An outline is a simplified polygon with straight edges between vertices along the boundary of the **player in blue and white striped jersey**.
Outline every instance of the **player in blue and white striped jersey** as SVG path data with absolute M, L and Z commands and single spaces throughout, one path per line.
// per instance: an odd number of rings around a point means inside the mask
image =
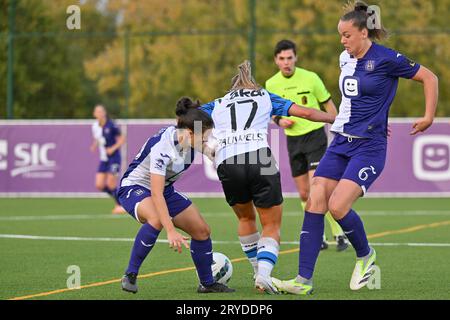
M 129 214 L 139 222 L 143 224 L 136 237 L 128 267 L 122 279 L 122 290 L 137 293 L 136 279 L 141 265 L 153 247 L 162 228 L 166 229 L 168 240 L 170 247 L 180 252 L 183 245 L 189 249 L 187 239 L 174 229 L 179 228 L 191 236 L 190 250 L 200 282 L 198 293 L 227 292 L 235 291 L 226 286 L 214 281 L 212 274 L 212 243 L 210 237 L 210 228 L 201 216 L 199 211 L 185 195 L 175 190 L 173 185 L 183 172 L 187 170 L 194 159 L 195 150 L 203 151 L 203 145 L 213 125 L 211 118 L 204 112 L 199 109 L 200 104 L 192 102 L 189 98 L 181 98 L 177 104 L 177 126 L 170 126 L 162 129 L 155 135 L 148 139 L 132 162 L 121 180 L 121 185 L 118 193 L 120 202 Z
M 273 115 L 287 116 L 292 115 L 315 121 L 333 123 L 335 116 L 318 110 L 299 106 L 290 101 L 270 93 L 256 83 L 251 74 L 250 62 L 246 61 L 238 66 L 239 72 L 233 79 L 231 90 L 224 96 L 201 107 L 210 114 L 214 122 L 213 136 L 216 140 L 215 159 L 218 174 L 228 203 L 233 209 L 239 220 L 238 233 L 242 248 L 254 268 L 255 276 L 255 286 L 258 290 L 272 294 L 278 293 L 271 280 L 270 276 L 278 257 L 283 199 L 282 195 L 279 170 L 269 147 L 267 137 L 269 124 Z M 259 215 L 262 227 L 262 235 L 257 232 L 255 206 Z
M 358 290 L 367 285 L 371 276 L 375 271 L 376 252 L 369 244 L 363 224 L 359 216 L 352 208 L 354 202 L 364 194 L 381 173 L 385 165 L 387 145 L 387 129 L 388 114 L 395 95 L 400 77 L 414 80 L 423 83 L 425 99 L 425 115 L 413 124 L 412 135 L 422 132 L 431 126 L 436 110 L 438 94 L 438 79 L 431 71 L 391 49 L 378 44 L 372 40 L 382 40 L 386 33 L 379 20 L 378 13 L 361 1 L 357 1 L 353 8 L 340 18 L 338 29 L 345 50 L 340 56 L 341 73 L 339 82 L 342 98 L 339 113 L 331 129 L 336 135 L 321 161 L 315 173 L 305 213 L 305 217 L 300 237 L 300 250 L 298 275 L 295 279 L 287 281 L 274 280 L 275 285 L 283 291 L 295 294 L 310 294 L 313 289 L 312 279 L 316 261 L 318 257 L 324 228 L 324 214 L 329 210 L 334 218 L 339 223 L 356 252 L 356 264 L 350 282 L 350 289 Z

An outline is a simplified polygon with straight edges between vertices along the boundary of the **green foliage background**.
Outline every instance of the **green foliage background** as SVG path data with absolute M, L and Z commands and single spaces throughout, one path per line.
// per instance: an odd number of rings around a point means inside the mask
M 94 0 L 15 0 L 17 4 L 14 46 L 14 118 L 90 118 L 93 104 L 103 102 L 115 117 L 144 118 L 172 117 L 175 103 L 180 96 L 187 95 L 206 102 L 222 94 L 226 91 L 237 64 L 249 58 L 251 23 L 250 0 L 110 0 L 106 1 Z M 255 75 L 260 84 L 277 71 L 273 61 L 273 47 L 278 40 L 287 37 L 298 44 L 299 66 L 317 72 L 332 94 L 335 103 L 339 104 L 340 98 L 337 80 L 339 75 L 338 58 L 342 48 L 336 28 L 345 1 L 329 0 L 256 0 Z M 402 0 L 396 1 L 386 0 L 369 2 L 380 6 L 382 22 L 391 32 L 391 37 L 382 43 L 399 51 L 435 72 L 440 80 L 438 116 L 450 116 L 450 29 L 447 24 L 450 8 L 450 0 Z M 421 116 L 424 108 L 423 87 L 414 81 L 402 80 L 390 116 Z M 11 0 L 0 0 L 0 119 L 6 116 L 8 7 Z M 66 25 L 66 7 L 77 3 L 81 9 L 81 30 L 67 30 Z M 128 40 L 128 78 L 126 74 L 126 62 L 127 36 Z

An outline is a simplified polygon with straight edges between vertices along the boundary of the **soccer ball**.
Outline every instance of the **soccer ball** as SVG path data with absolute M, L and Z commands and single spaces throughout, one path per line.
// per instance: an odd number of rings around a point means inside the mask
M 213 252 L 213 257 L 212 272 L 214 280 L 219 283 L 223 284 L 227 284 L 231 278 L 233 271 L 233 267 L 231 262 L 229 258 L 223 254 L 218 252 Z

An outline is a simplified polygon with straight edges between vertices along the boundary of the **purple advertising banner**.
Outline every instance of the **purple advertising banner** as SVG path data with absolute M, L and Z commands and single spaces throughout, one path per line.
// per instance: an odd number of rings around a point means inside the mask
M 60 122 L 52 123 L 26 122 L 26 124 L 10 124 L 6 125 L 4 121 L 0 126 L 0 193 L 26 193 L 95 192 L 94 182 L 98 156 L 92 154 L 89 150 L 90 143 L 92 142 L 91 125 L 74 123 L 64 124 Z
M 89 147 L 92 141 L 91 126 L 93 122 L 88 120 L 72 121 L 61 121 L 0 121 L 0 196 L 96 196 L 100 195 L 94 186 L 95 174 L 99 163 L 98 154 L 90 152 Z M 386 165 L 381 176 L 369 190 L 367 196 L 450 196 L 450 119 L 438 119 L 428 131 L 414 136 L 409 135 L 413 119 L 391 119 L 391 136 L 388 140 L 388 151 Z M 176 188 L 191 195 L 208 196 L 222 196 L 222 190 L 212 163 L 200 154 L 197 154 L 194 163 L 176 184 Z M 146 140 L 161 128 L 173 123 L 173 120 L 142 120 L 118 121 L 127 139 L 127 144 L 122 149 L 123 159 L 122 172 L 136 155 Z M 286 138 L 283 132 L 275 126 L 271 126 L 269 132 L 271 148 L 280 168 L 283 192 L 287 196 L 296 196 L 297 192 L 290 171 L 286 147 Z

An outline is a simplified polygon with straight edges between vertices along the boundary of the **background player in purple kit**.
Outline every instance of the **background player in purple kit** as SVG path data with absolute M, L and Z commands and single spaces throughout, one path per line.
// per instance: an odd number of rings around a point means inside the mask
M 362 221 L 358 215 L 352 208 L 353 203 L 364 194 L 383 170 L 386 158 L 388 113 L 396 93 L 399 77 L 415 80 L 423 84 L 425 100 L 425 115 L 414 123 L 411 135 L 425 131 L 433 122 L 437 104 L 438 92 L 438 79 L 431 71 L 393 50 L 376 43 L 372 40 L 382 40 L 387 34 L 382 26 L 376 27 L 379 17 L 372 16 L 374 11 L 364 3 L 357 2 L 339 21 L 338 30 L 345 50 L 340 56 L 341 73 L 339 83 L 342 98 L 339 113 L 331 129 L 336 135 L 316 170 L 306 208 L 305 217 L 300 237 L 300 250 L 298 275 L 294 280 L 284 281 L 273 279 L 273 283 L 282 291 L 294 294 L 310 294 L 313 289 L 312 278 L 316 261 L 319 253 L 324 226 L 324 214 L 328 209 L 338 222 L 356 251 L 357 259 L 350 283 L 351 290 L 358 290 L 365 286 L 375 270 L 374 266 L 376 258 L 375 250 L 369 245 Z
M 178 101 L 176 110 L 177 120 L 177 126 L 170 126 L 162 129 L 155 135 L 147 140 L 131 164 L 121 180 L 121 184 L 118 194 L 121 203 L 130 215 L 143 224 L 136 237 L 127 269 L 122 279 L 122 289 L 126 291 L 136 293 L 138 289 L 136 279 L 141 265 L 153 247 L 162 228 L 166 230 L 170 247 L 181 252 L 182 245 L 189 248 L 185 237 L 176 231 L 175 226 L 192 236 L 190 248 L 191 255 L 197 270 L 200 282 L 197 293 L 233 292 L 234 290 L 214 281 L 212 274 L 212 244 L 210 236 L 210 229 L 198 210 L 186 196 L 175 190 L 173 184 L 190 165 L 194 159 L 195 150 L 203 151 L 203 145 L 206 141 L 213 123 L 208 114 L 198 109 L 200 105 L 187 98 L 183 98 Z
M 124 209 L 119 204 L 116 193 L 117 189 L 118 177 L 120 171 L 121 163 L 120 147 L 124 144 L 125 138 L 116 124 L 110 119 L 104 106 L 100 105 L 96 105 L 93 112 L 93 116 L 97 120 L 92 126 L 92 134 L 94 139 L 90 149 L 93 153 L 98 146 L 100 162 L 95 179 L 95 185 L 98 190 L 108 193 L 115 201 L 117 203 L 111 213 L 117 214 L 124 213 Z

